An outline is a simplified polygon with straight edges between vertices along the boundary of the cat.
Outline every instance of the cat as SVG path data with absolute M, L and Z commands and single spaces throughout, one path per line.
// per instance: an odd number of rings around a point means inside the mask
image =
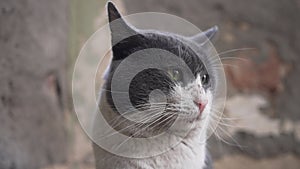
M 98 107 L 108 123 L 116 130 L 129 138 L 149 138 L 165 132 L 169 133 L 170 142 L 177 139 L 179 143 L 164 152 L 157 155 L 150 155 L 144 158 L 136 158 L 120 156 L 109 151 L 94 143 L 93 146 L 97 169 L 198 169 L 211 168 L 211 161 L 208 153 L 206 149 L 206 138 L 200 138 L 201 132 L 205 137 L 209 122 L 208 116 L 211 112 L 213 101 L 215 98 L 215 89 L 218 82 L 215 68 L 212 65 L 207 47 L 210 40 L 214 37 L 218 30 L 216 26 L 194 36 L 190 37 L 185 37 L 180 35 L 152 30 L 140 30 L 130 25 L 126 22 L 112 2 L 108 2 L 107 7 L 109 24 L 111 32 L 112 46 L 112 60 L 108 70 L 105 76 L 105 84 L 102 89 Z M 126 103 L 122 103 L 123 96 L 126 86 L 128 87 L 128 95 L 131 107 L 142 112 L 143 116 L 151 114 L 146 123 L 140 123 L 135 118 L 144 120 L 136 111 L 131 112 L 131 116 L 124 116 L 129 109 Z M 157 147 L 164 146 L 154 142 L 153 144 L 133 145 L 124 150 L 131 149 L 141 151 L 146 150 L 150 152 Z M 140 71 L 135 74 L 128 84 L 126 84 L 132 67 L 137 68 L 152 63 L 158 64 L 159 69 L 154 66 Z M 156 108 L 161 108 L 162 111 L 156 112 Z M 94 130 L 100 129 L 94 124 Z M 132 60 L 128 57 L 135 54 Z M 134 154 L 129 151 L 129 156 Z M 160 106 L 163 102 L 165 107 Z M 128 65 L 122 66 L 123 63 Z M 119 71 L 120 67 L 124 68 Z M 117 103 L 119 99 L 121 102 Z

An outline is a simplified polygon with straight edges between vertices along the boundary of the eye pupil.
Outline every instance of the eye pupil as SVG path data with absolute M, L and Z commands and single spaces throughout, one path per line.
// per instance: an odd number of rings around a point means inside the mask
M 174 73 L 175 78 L 176 77 L 179 75 L 179 71 L 178 70 L 174 70 L 173 75 Z
M 168 71 L 170 76 L 171 76 L 173 80 L 177 80 L 176 81 L 181 79 L 181 72 L 179 70 L 175 69 L 172 69 Z
M 176 81 L 177 80 L 179 79 L 179 71 L 177 70 L 173 70 L 173 77 Z
M 210 75 L 206 74 L 202 76 L 201 80 L 203 85 L 207 85 L 209 82 L 209 76 Z

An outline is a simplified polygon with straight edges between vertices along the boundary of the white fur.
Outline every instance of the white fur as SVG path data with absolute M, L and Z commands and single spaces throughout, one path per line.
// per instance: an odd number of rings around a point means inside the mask
M 180 107 L 183 117 L 176 126 L 169 130 L 174 133 L 174 139 L 177 137 L 175 133 L 186 132 L 187 129 L 192 131 L 183 139 L 184 140 L 171 150 L 160 155 L 142 159 L 136 159 L 117 156 L 106 151 L 94 143 L 94 150 L 96 161 L 96 168 L 99 169 L 203 169 L 205 165 L 206 147 L 205 140 L 206 142 L 206 132 L 209 121 L 208 115 L 210 111 L 212 103 L 212 92 L 209 90 L 205 91 L 202 86 L 199 75 L 194 82 L 184 87 L 176 86 L 173 95 L 181 105 Z M 201 115 L 201 119 L 195 120 L 199 114 L 199 110 L 198 106 L 194 104 L 193 100 L 207 100 L 207 105 Z M 102 97 L 99 105 L 107 104 Z M 156 145 L 146 145 L 149 149 Z
M 202 169 L 205 164 L 205 144 L 199 143 L 196 138 L 187 141 L 189 146 L 187 146 L 181 143 L 176 147 L 172 150 L 169 151 L 161 155 L 153 157 L 142 159 L 133 159 L 116 156 L 112 154 L 105 151 L 98 146 L 94 144 L 94 149 L 96 160 L 96 168 L 99 169 Z

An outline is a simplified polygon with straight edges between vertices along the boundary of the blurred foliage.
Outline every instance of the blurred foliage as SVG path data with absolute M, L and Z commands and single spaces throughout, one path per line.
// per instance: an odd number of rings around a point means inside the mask
M 72 70 L 76 60 L 82 47 L 87 39 L 93 34 L 96 29 L 95 26 L 95 22 L 96 18 L 100 16 L 101 12 L 103 12 L 104 7 L 106 3 L 106 0 L 90 0 L 86 1 L 82 0 L 71 0 L 70 8 L 70 21 L 69 42 L 69 55 L 70 61 L 68 66 L 70 75 L 72 76 Z

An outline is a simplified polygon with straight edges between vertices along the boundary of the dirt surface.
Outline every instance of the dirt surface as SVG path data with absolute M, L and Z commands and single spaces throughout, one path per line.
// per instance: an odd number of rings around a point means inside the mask
M 280 156 L 275 158 L 271 158 L 260 160 L 254 159 L 244 156 L 240 155 L 232 156 L 227 156 L 218 161 L 214 163 L 214 168 L 219 169 L 298 169 L 300 164 L 300 160 L 299 158 L 292 155 L 288 155 L 284 154 Z

